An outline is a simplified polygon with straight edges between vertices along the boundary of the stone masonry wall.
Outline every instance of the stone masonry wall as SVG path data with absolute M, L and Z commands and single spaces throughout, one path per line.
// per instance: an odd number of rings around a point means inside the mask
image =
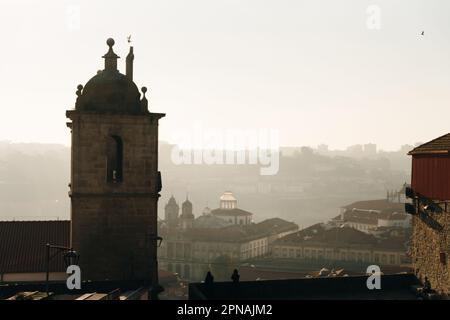
M 411 245 L 413 266 L 417 276 L 423 282 L 426 276 L 431 283 L 433 289 L 442 294 L 446 294 L 450 293 L 450 261 L 449 257 L 450 251 L 450 213 L 444 211 L 441 213 L 431 213 L 426 217 L 422 217 L 418 215 L 414 216 L 412 221 L 413 225 L 412 246 Z M 441 263 L 440 252 L 445 253 L 445 263 Z M 445 210 L 445 205 L 441 207 Z

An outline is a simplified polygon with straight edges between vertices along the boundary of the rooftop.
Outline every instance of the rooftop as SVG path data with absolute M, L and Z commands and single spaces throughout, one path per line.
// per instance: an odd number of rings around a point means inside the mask
M 6 273 L 45 272 L 46 268 L 46 249 L 45 245 L 48 243 L 55 245 L 68 247 L 70 244 L 70 221 L 0 221 L 0 250 L 1 254 L 0 265 L 0 273 Z M 57 255 L 50 261 L 50 272 L 64 272 L 65 267 L 62 255 Z
M 348 205 L 341 207 L 347 210 L 351 210 L 355 209 L 362 210 L 367 210 L 390 211 L 394 211 L 403 212 L 404 210 L 404 204 L 402 203 L 396 203 L 390 202 L 386 199 L 378 199 L 374 200 L 367 200 L 354 202 Z
M 233 225 L 220 228 L 194 228 L 186 230 L 186 235 L 193 240 L 202 241 L 233 242 L 241 242 L 268 236 L 276 233 L 280 233 L 292 230 L 293 231 L 298 229 L 298 227 L 295 223 L 286 221 L 279 218 L 271 218 L 263 221 L 259 223 L 246 225 Z
M 285 236 L 275 241 L 273 245 L 315 245 L 331 247 L 339 247 L 343 246 L 348 247 L 357 246 L 360 248 L 364 246 L 370 248 L 384 250 L 393 250 L 406 251 L 404 238 L 388 239 L 381 239 L 350 227 L 330 227 L 319 223 L 297 232 Z
M 418 146 L 409 152 L 408 155 L 427 154 L 448 154 L 450 150 L 450 133 L 448 133 L 444 135 Z
M 227 209 L 217 208 L 218 209 L 213 209 L 211 212 L 212 215 L 221 216 L 250 216 L 254 215 L 252 213 L 241 209 L 235 208 L 231 209 Z
M 318 299 L 325 300 L 330 299 L 349 300 L 404 300 L 417 299 L 416 295 L 411 288 L 419 283 L 418 279 L 412 274 L 396 274 L 392 275 L 383 275 L 381 289 L 377 290 L 369 290 L 367 287 L 367 276 L 330 277 L 259 281 L 240 282 L 236 284 L 231 282 L 217 282 L 209 286 L 203 283 L 193 283 L 189 285 L 189 300 L 195 300 L 223 299 L 244 300 L 261 300 L 265 299 L 280 300 L 289 300 L 298 299 L 311 300 Z

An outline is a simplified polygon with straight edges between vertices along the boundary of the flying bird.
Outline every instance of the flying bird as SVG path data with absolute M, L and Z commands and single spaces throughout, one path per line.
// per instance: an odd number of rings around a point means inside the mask
M 131 43 L 131 36 L 130 34 L 127 38 L 128 43 Z

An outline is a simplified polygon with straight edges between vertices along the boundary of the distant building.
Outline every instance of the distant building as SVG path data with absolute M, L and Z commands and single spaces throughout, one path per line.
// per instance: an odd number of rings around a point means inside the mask
M 220 198 L 220 207 L 211 211 L 211 215 L 215 216 L 236 225 L 247 225 L 251 223 L 253 214 L 250 212 L 237 208 L 237 200 L 231 192 L 227 190 Z
M 397 203 L 404 203 L 408 201 L 405 194 L 405 190 L 408 185 L 405 183 L 400 190 L 388 190 L 387 193 L 387 198 L 388 202 Z
M 166 224 L 167 222 L 170 227 L 177 227 L 178 225 L 179 212 L 180 208 L 175 199 L 172 195 L 165 207 L 165 218 Z
M 164 240 L 158 251 L 159 264 L 161 268 L 179 274 L 182 278 L 190 280 L 199 280 L 204 278 L 205 274 L 217 260 L 223 257 L 227 257 L 233 265 L 238 266 L 241 262 L 254 258 L 269 255 L 269 245 L 278 238 L 298 230 L 298 226 L 294 223 L 277 218 L 269 219 L 254 224 L 251 219 L 252 213 L 237 208 L 237 201 L 231 192 L 225 192 L 220 199 L 220 208 L 212 210 L 208 208 L 204 210 L 203 214 L 196 218 L 192 211 L 192 203 L 187 200 L 183 203 L 182 213 L 178 219 L 178 223 L 176 228 L 171 227 L 167 220 L 159 223 L 159 233 Z M 175 200 L 170 200 L 173 204 Z
M 375 200 L 359 201 L 340 208 L 340 213 L 338 216 L 331 220 L 330 224 L 336 226 L 340 226 L 344 225 L 366 233 L 373 233 L 378 227 L 392 227 L 411 228 L 411 221 L 410 216 L 404 213 L 404 203 L 391 202 L 386 199 L 381 199 L 379 200 Z
M 192 228 L 195 217 L 193 213 L 193 206 L 191 202 L 190 202 L 187 197 L 186 199 L 182 204 L 182 213 L 179 218 L 180 220 L 181 228 L 184 229 L 188 229 Z
M 367 143 L 369 144 L 364 144 L 364 155 L 369 156 L 373 156 L 377 154 L 377 145 L 372 143 Z
M 313 260 L 325 262 L 341 262 L 364 263 L 368 265 L 371 263 L 382 265 L 399 265 L 409 263 L 406 254 L 407 249 L 406 245 L 407 239 L 406 235 L 398 236 L 390 236 L 384 239 L 370 235 L 352 228 L 346 227 L 333 227 L 323 224 L 316 224 L 300 231 L 288 235 L 273 242 L 272 247 L 272 254 L 274 258 L 286 258 L 306 260 Z
M 418 146 L 409 152 L 412 157 L 412 177 L 411 186 L 414 197 L 413 225 L 412 248 L 412 262 L 417 276 L 423 281 L 426 276 L 431 283 L 431 287 L 439 293 L 449 295 L 450 291 L 450 221 L 449 217 L 450 211 L 450 133 Z

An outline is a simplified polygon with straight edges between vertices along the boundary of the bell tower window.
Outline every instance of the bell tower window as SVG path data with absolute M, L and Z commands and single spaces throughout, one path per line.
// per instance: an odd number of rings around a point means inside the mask
M 107 181 L 114 183 L 122 182 L 123 178 L 123 172 L 122 168 L 123 160 L 123 143 L 121 137 L 114 135 L 110 135 L 112 136 L 108 136 L 107 147 Z

